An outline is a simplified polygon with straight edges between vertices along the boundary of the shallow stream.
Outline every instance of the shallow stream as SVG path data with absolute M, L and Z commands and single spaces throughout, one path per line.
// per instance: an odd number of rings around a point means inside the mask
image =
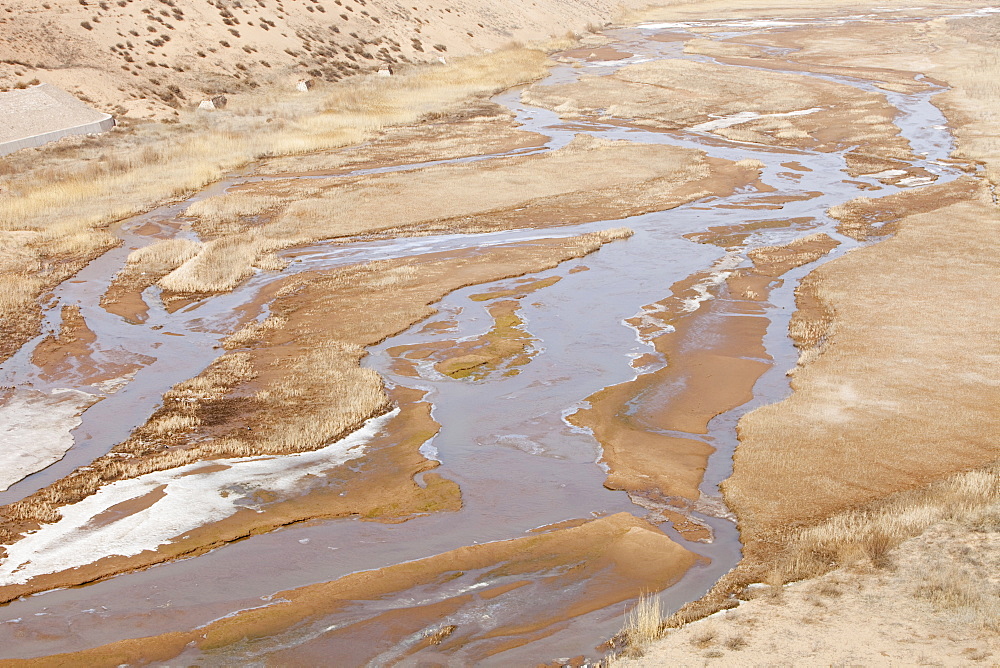
M 152 413 L 165 390 L 203 370 L 219 353 L 218 342 L 238 324 L 266 313 L 256 300 L 263 287 L 289 272 L 323 269 L 359 262 L 588 232 L 627 224 L 636 235 L 534 277 L 561 276 L 562 280 L 523 300 L 521 315 L 538 348 L 536 357 L 515 376 L 463 382 L 428 371 L 419 379 L 395 375 L 387 349 L 397 346 L 480 335 L 493 323 L 482 305 L 468 297 L 515 281 L 469 287 L 450 294 L 438 306 L 458 321 L 455 333 L 421 333 L 424 322 L 370 350 L 366 363 L 394 384 L 426 389 L 441 429 L 426 452 L 443 462 L 437 472 L 461 485 L 465 508 L 393 524 L 338 520 L 315 522 L 256 536 L 200 556 L 76 589 L 51 592 L 10 603 L 0 611 L 0 656 L 29 657 L 90 647 L 115 640 L 190 628 L 259 603 L 274 592 L 444 552 L 462 546 L 517 537 L 538 526 L 623 511 L 645 515 L 624 493 L 605 490 L 598 443 L 588 431 L 570 426 L 564 419 L 592 393 L 636 376 L 631 361 L 653 349 L 623 322 L 666 297 L 672 284 L 729 258 L 728 267 L 747 266 L 746 251 L 755 246 L 782 244 L 821 231 L 843 242 L 825 261 L 859 245 L 838 232 L 824 210 L 861 195 L 877 197 L 900 191 L 869 177 L 847 177 L 843 155 L 731 142 L 702 131 L 657 132 L 591 120 L 567 124 L 554 113 L 522 104 L 518 90 L 495 98 L 514 111 L 525 129 L 551 137 L 543 151 L 558 149 L 583 130 L 600 137 L 698 148 L 719 159 L 758 159 L 766 165 L 761 180 L 782 195 L 823 194 L 807 200 L 789 202 L 779 211 L 719 207 L 752 201 L 762 193 L 752 190 L 647 215 L 555 229 L 408 238 L 346 245 L 322 244 L 287 252 L 295 260 L 283 274 L 261 272 L 233 293 L 213 297 L 171 314 L 159 307 L 155 287 L 147 290 L 148 319 L 137 325 L 101 309 L 99 300 L 130 250 L 162 237 L 191 234 L 180 214 L 190 201 L 136 217 L 120 227 L 123 246 L 104 255 L 58 289 L 48 310 L 46 330 L 57 331 L 61 305 L 77 304 L 108 359 L 152 358 L 114 392 L 91 381 L 73 387 L 105 398 L 86 411 L 74 433 L 76 444 L 63 460 L 0 493 L 0 504 L 23 498 L 109 450 Z M 789 392 L 786 374 L 798 356 L 787 335 L 795 285 L 815 264 L 790 271 L 769 298 L 766 349 L 774 365 L 756 384 L 752 402 L 716 417 L 702 439 L 716 448 L 701 488 L 706 498 L 718 497 L 718 483 L 730 473 L 736 422 L 745 411 L 780 399 Z M 925 169 L 943 181 L 957 177 L 956 169 L 937 161 L 950 157 L 952 138 L 930 92 L 907 95 L 882 91 L 864 81 L 820 77 L 883 93 L 900 112 L 896 121 Z M 495 665 L 518 665 L 594 652 L 595 645 L 620 629 L 623 609 L 617 606 L 578 618 L 554 635 L 493 657 Z M 662 528 L 678 541 L 710 559 L 660 596 L 670 611 L 702 594 L 739 560 L 740 546 L 735 525 L 724 517 L 701 516 L 716 532 L 713 543 L 688 543 L 667 524 Z M 556 68 L 546 83 L 565 83 L 583 74 L 608 74 L 625 64 L 663 57 L 683 57 L 681 43 L 650 40 L 660 31 L 683 32 L 690 24 L 667 24 L 610 33 L 614 48 L 636 55 L 624 61 L 567 63 Z M 687 240 L 683 235 L 755 220 L 798 219 L 812 222 L 754 232 L 743 247 L 732 251 Z M 30 359 L 36 340 L 0 368 L 0 385 L 46 391 L 67 386 L 67 379 L 45 380 Z M 517 608 L 480 615 L 483 630 L 516 620 Z M 461 581 L 425 593 L 427 602 L 451 596 L 463 585 Z M 253 178 L 236 176 L 197 195 L 197 200 Z M 225 662 L 254 663 L 255 656 L 233 653 Z M 381 601 L 371 607 L 402 607 L 411 601 Z M 781 165 L 792 161 L 807 169 L 795 171 Z M 745 27 L 718 23 L 719 32 Z M 477 617 L 477 610 L 466 609 L 464 620 Z M 202 664 L 224 661 L 216 655 Z M 581 264 L 589 271 L 568 272 Z

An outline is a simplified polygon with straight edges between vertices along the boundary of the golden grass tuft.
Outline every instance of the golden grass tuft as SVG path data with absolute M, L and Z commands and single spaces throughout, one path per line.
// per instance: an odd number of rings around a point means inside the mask
M 943 522 L 954 522 L 974 530 L 981 518 L 997 514 L 1000 503 L 1000 465 L 991 468 L 962 473 L 920 489 L 898 494 L 864 508 L 837 515 L 796 535 L 784 557 L 774 566 L 773 572 L 785 582 L 817 576 L 837 567 L 863 562 L 879 567 L 888 566 L 887 555 L 891 550 L 907 539 L 920 535 L 930 527 Z
M 663 615 L 662 606 L 659 599 L 655 594 L 645 593 L 640 596 L 639 600 L 626 617 L 626 622 L 622 632 L 631 647 L 641 649 L 661 637 L 662 631 Z
M 763 170 L 766 166 L 764 162 L 758 159 L 749 158 L 747 159 L 742 159 L 736 162 L 736 166 L 747 169 L 759 170 Z
M 202 246 L 200 242 L 187 239 L 169 239 L 158 241 L 150 245 L 136 250 L 128 255 L 127 264 L 135 266 L 141 271 L 161 271 L 165 268 L 175 268 L 197 255 Z

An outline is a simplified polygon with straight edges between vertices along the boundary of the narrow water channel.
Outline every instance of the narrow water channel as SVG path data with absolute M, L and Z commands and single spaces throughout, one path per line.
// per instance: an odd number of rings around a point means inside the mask
M 199 557 L 163 565 L 82 588 L 50 592 L 14 602 L 0 609 L 0 657 L 30 657 L 85 648 L 116 640 L 189 628 L 258 604 L 274 592 L 436 554 L 465 545 L 510 539 L 542 525 L 624 511 L 645 515 L 624 493 L 604 489 L 599 445 L 589 432 L 572 426 L 565 420 L 591 393 L 635 377 L 632 361 L 653 348 L 624 322 L 669 295 L 670 285 L 726 261 L 726 267 L 747 266 L 746 251 L 757 246 L 782 244 L 814 232 L 825 232 L 842 243 L 825 261 L 856 247 L 858 242 L 839 234 L 826 209 L 861 195 L 878 198 L 901 190 L 872 178 L 847 176 L 843 155 L 731 142 L 702 131 L 657 132 L 593 119 L 566 125 L 555 113 L 523 104 L 518 90 L 495 98 L 514 112 L 524 129 L 550 137 L 542 151 L 558 150 L 580 131 L 605 138 L 697 148 L 717 159 L 759 159 L 765 166 L 761 180 L 781 195 L 823 194 L 787 204 L 779 212 L 719 206 L 751 202 L 761 194 L 754 190 L 633 218 L 546 230 L 519 230 L 490 234 L 433 236 L 348 244 L 323 243 L 286 253 L 295 260 L 283 274 L 261 272 L 237 290 L 171 314 L 158 307 L 154 287 L 147 291 L 148 318 L 137 325 L 101 309 L 98 301 L 130 250 L 164 237 L 190 234 L 180 214 L 189 201 L 134 218 L 120 227 L 124 245 L 98 259 L 55 292 L 45 329 L 56 332 L 62 305 L 79 305 L 103 355 L 125 359 L 131 354 L 153 358 L 114 393 L 92 383 L 73 388 L 106 398 L 87 410 L 74 434 L 76 445 L 60 462 L 0 492 L 0 504 L 22 498 L 105 453 L 152 413 L 165 389 L 202 371 L 219 353 L 217 343 L 239 323 L 262 315 L 256 296 L 280 275 L 368 261 L 582 233 L 626 224 L 636 235 L 534 277 L 561 276 L 562 280 L 523 302 L 521 312 L 538 354 L 517 375 L 470 382 L 451 379 L 428 370 L 418 379 L 395 374 L 388 348 L 436 341 L 441 335 L 423 331 L 424 322 L 372 349 L 364 362 L 393 384 L 426 389 L 441 430 L 426 452 L 443 463 L 438 472 L 461 485 L 465 507 L 459 512 L 430 515 L 396 525 L 344 520 L 313 522 L 250 538 Z M 736 420 L 748 410 L 788 395 L 787 372 L 798 357 L 786 334 L 796 284 L 815 264 L 791 271 L 769 297 L 766 349 L 773 366 L 756 384 L 752 401 L 713 420 L 702 439 L 716 449 L 700 489 L 707 498 L 718 498 L 718 484 L 731 472 Z M 943 116 L 930 100 L 939 90 L 910 94 L 885 92 L 864 81 L 824 75 L 820 77 L 883 94 L 899 111 L 896 121 L 923 168 L 943 183 L 960 173 L 942 162 L 954 147 Z M 735 525 L 722 514 L 698 516 L 715 530 L 712 543 L 688 542 L 668 525 L 662 526 L 672 538 L 709 559 L 660 596 L 668 611 L 700 596 L 739 560 L 740 546 Z M 554 635 L 492 657 L 487 665 L 519 665 L 594 652 L 594 646 L 621 627 L 621 606 L 579 617 Z M 610 32 L 615 49 L 636 55 L 614 63 L 577 61 L 557 66 L 544 84 L 567 83 L 584 74 L 607 74 L 626 64 L 663 57 L 685 57 L 678 42 L 654 41 L 657 32 L 684 32 L 693 24 L 665 24 Z M 514 281 L 459 289 L 440 302 L 440 312 L 453 315 L 458 327 L 447 338 L 473 337 L 486 331 L 492 320 L 470 296 Z M 807 220 L 811 222 L 755 231 L 738 251 L 692 242 L 683 235 L 745 222 L 753 220 Z M 42 378 L 30 359 L 35 340 L 0 368 L 0 385 L 51 391 L 57 384 Z M 189 662 L 252 665 L 262 658 L 235 650 L 226 656 L 185 656 Z M 484 630 L 516 620 L 518 609 L 490 610 Z M 259 177 L 236 176 L 196 196 L 202 199 Z M 427 602 L 451 596 L 464 585 L 461 580 L 424 593 Z M 378 601 L 380 608 L 404 607 L 413 601 Z M 719 33 L 746 27 L 717 23 Z M 804 166 L 792 174 L 783 162 Z M 443 161 L 391 168 L 414 169 Z

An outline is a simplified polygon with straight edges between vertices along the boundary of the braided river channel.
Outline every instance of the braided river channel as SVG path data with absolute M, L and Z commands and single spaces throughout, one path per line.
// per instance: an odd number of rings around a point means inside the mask
M 874 198 L 957 178 L 962 173 L 948 160 L 954 141 L 932 99 L 943 89 L 930 85 L 916 93 L 891 92 L 851 77 L 795 72 L 885 96 L 924 177 L 904 180 L 847 175 L 844 152 L 825 152 L 733 141 L 712 133 L 710 125 L 662 131 L 606 116 L 568 119 L 522 101 L 521 90 L 510 90 L 493 99 L 513 112 L 522 129 L 546 136 L 545 145 L 504 153 L 351 172 L 350 177 L 556 151 L 579 135 L 696 149 L 723 161 L 757 160 L 764 165 L 759 180 L 726 197 L 709 197 L 665 211 L 627 218 L 551 228 L 324 243 L 283 252 L 292 262 L 283 272 L 259 271 L 237 289 L 168 313 L 159 303 L 157 287 L 147 289 L 142 317 L 129 320 L 104 310 L 99 301 L 130 252 L 162 238 L 194 237 L 182 213 L 193 202 L 263 179 L 327 178 L 331 175 L 267 176 L 236 174 L 188 200 L 129 219 L 115 231 L 124 241 L 57 289 L 47 308 L 46 334 L 58 331 L 63 306 L 77 306 L 95 337 L 94 359 L 129 373 L 99 382 L 72 369 L 53 377 L 32 361 L 41 336 L 0 367 L 0 385 L 12 388 L 27 406 L 37 393 L 94 397 L 72 430 L 74 445 L 61 460 L 0 492 L 2 504 L 22 499 L 102 455 L 147 419 L 173 385 L 198 374 L 220 354 L 219 343 L 240 324 L 267 316 L 267 286 L 290 273 L 323 270 L 366 262 L 493 247 L 628 226 L 634 235 L 529 278 L 560 278 L 519 301 L 530 360 L 514 373 L 456 380 L 423 363 L 403 374 L 392 350 L 478 338 L 494 320 L 476 295 L 523 286 L 524 278 L 456 289 L 435 306 L 439 313 L 370 349 L 362 364 L 380 373 L 389 388 L 421 390 L 441 430 L 420 451 L 441 464 L 435 472 L 461 487 L 462 510 L 424 514 L 396 524 L 345 518 L 302 522 L 226 544 L 202 554 L 81 586 L 22 597 L 0 608 L 0 658 L 31 658 L 197 627 L 245 610 L 270 605 L 275 593 L 475 546 L 527 536 L 541 527 L 625 513 L 652 520 L 667 536 L 701 558 L 674 584 L 657 594 L 667 612 L 701 596 L 740 559 L 739 533 L 718 488 L 731 471 L 738 419 L 750 409 L 785 398 L 798 354 L 787 333 L 797 284 L 808 272 L 862 243 L 842 234 L 826 210 L 862 195 Z M 749 400 L 712 418 L 705 433 L 675 431 L 667 435 L 700 442 L 713 449 L 700 486 L 701 500 L 683 509 L 686 521 L 700 527 L 698 535 L 674 527 L 679 515 L 658 515 L 657 501 L 606 488 L 601 445 L 591 431 L 569 420 L 594 394 L 670 364 L 651 342 L 671 331 L 641 325 L 678 283 L 699 276 L 683 308 L 701 318 L 684 346 L 711 345 L 733 320 L 725 277 L 752 264 L 746 253 L 758 247 L 783 245 L 822 232 L 840 244 L 822 259 L 794 268 L 777 279 L 754 317 L 767 319 L 762 351 L 750 360 L 765 365 Z M 635 597 L 594 610 L 581 607 L 590 579 L 555 588 L 541 581 L 569 566 L 555 564 L 530 574 L 458 569 L 447 578 L 343 606 L 319 622 L 295 626 L 261 644 L 237 644 L 213 651 L 192 647 L 176 662 L 185 665 L 274 665 L 273 652 L 307 650 L 340 666 L 362 661 L 374 665 L 530 665 L 577 657 L 600 659 L 599 645 L 618 631 Z M 224 470 L 167 470 L 153 482 L 120 487 L 120 495 L 12 545 L 0 567 L 0 584 L 85 564 L 87 552 L 137 544 L 151 549 L 242 502 L 255 485 L 287 489 L 331 466 L 353 466 L 364 459 L 364 444 L 393 418 L 389 412 L 343 442 L 315 453 L 241 461 Z M 538 86 L 572 83 L 582 76 L 607 76 L 628 65 L 668 58 L 713 62 L 711 58 L 683 53 L 683 37 L 693 28 L 712 28 L 712 35 L 749 34 L 782 26 L 782 21 L 732 24 L 709 22 L 641 26 L 608 32 L 617 61 L 569 53 Z M 396 634 L 388 644 L 363 633 L 365 619 L 442 605 L 436 625 L 464 638 L 446 651 L 415 631 Z M 120 522 L 92 523 L 94 516 L 121 502 L 146 496 L 154 486 L 161 490 L 160 501 Z M 356 627 L 355 644 L 375 649 L 355 657 L 324 641 L 328 631 Z M 686 390 L 675 382 L 634 401 L 638 425 L 645 401 L 670 403 Z M 760 223 L 728 244 L 699 243 L 697 235 L 746 225 Z M 519 585 L 503 597 L 475 596 L 483 586 Z

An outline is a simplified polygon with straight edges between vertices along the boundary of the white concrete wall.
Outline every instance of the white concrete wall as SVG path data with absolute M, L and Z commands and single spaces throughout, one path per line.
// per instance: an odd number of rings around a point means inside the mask
M 58 87 L 45 83 L 31 87 L 0 93 L 0 157 L 25 148 L 37 147 L 66 136 L 106 132 L 116 124 L 110 115 L 91 108 L 73 95 Z
M 105 119 L 73 127 L 48 132 L 15 140 L 0 143 L 0 157 L 22 149 L 42 146 L 47 143 L 70 135 L 95 134 L 104 132 L 115 126 L 115 119 L 107 114 Z

